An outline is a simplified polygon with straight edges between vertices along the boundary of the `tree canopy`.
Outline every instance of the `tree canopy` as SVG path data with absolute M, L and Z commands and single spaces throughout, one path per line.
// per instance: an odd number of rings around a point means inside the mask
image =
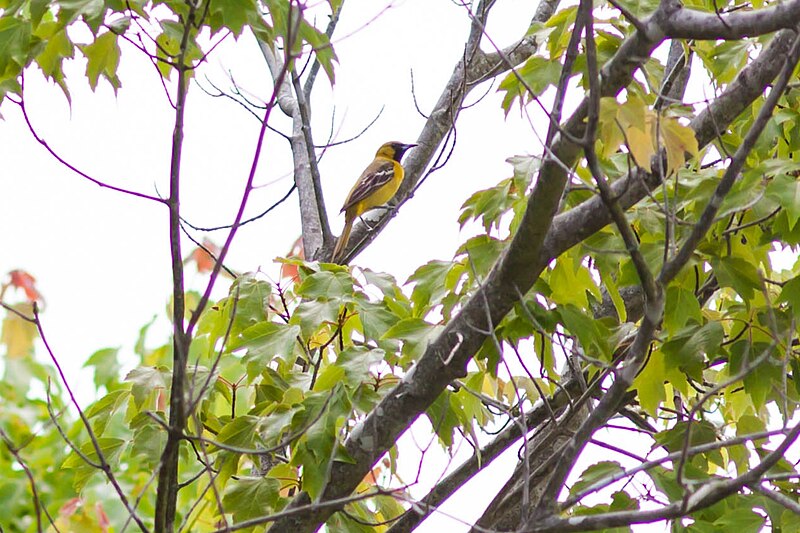
M 432 108 L 416 102 L 425 121 L 404 163 L 406 177 L 392 202 L 357 221 L 341 261 L 331 262 L 336 236 L 330 227 L 338 212 L 326 205 L 318 159 L 338 146 L 312 127 L 312 92 L 322 78 L 335 85 L 337 67 L 349 60 L 336 54 L 336 26 L 351 6 L 343 0 L 308 5 L 294 0 L 0 0 L 0 112 L 20 112 L 41 149 L 71 171 L 115 194 L 164 207 L 171 257 L 170 336 L 155 348 L 145 341 L 149 325 L 140 329 L 135 368 L 126 371 L 120 348 L 101 348 L 88 358 L 97 399 L 87 406 L 78 400 L 42 318 L 43 297 L 31 272 L 12 270 L 1 286 L 3 375 L 0 413 L 2 528 L 9 531 L 211 531 L 413 531 L 506 451 L 517 450 L 518 464 L 501 490 L 480 502 L 486 509 L 471 530 L 543 532 L 621 530 L 661 520 L 692 531 L 800 530 L 799 416 L 800 180 L 799 0 L 735 2 L 700 0 L 539 2 L 527 31 L 500 49 L 488 27 L 499 0 L 460 3 L 470 25 L 460 58 Z M 119 73 L 122 46 L 148 57 L 174 111 L 167 191 L 138 190 L 98 178 L 44 141 L 27 114 L 25 75 L 38 70 L 71 98 L 64 63 L 84 57 L 86 83 L 126 91 Z M 495 113 L 528 117 L 543 110 L 546 121 L 531 120 L 532 155 L 509 154 L 509 173 L 465 201 L 457 223 L 480 230 L 454 250 L 420 265 L 406 281 L 358 264 L 359 253 L 372 244 L 433 172 L 447 171 L 464 109 L 494 104 L 473 96 L 496 86 L 503 98 Z M 187 221 L 181 207 L 188 92 L 198 90 L 194 75 L 224 39 L 254 35 L 272 81 L 258 105 L 242 92 L 227 94 L 259 117 L 256 147 L 237 213 L 219 232 L 219 246 Z M 294 167 L 291 193 L 257 217 L 269 219 L 275 206 L 296 196 L 302 235 L 276 281 L 226 259 L 246 216 L 267 133 L 279 119 L 291 129 L 283 134 Z M 420 458 L 398 439 L 420 420 L 427 420 L 435 445 L 450 454 L 463 442 L 473 453 L 429 488 L 398 473 Z M 200 288 L 186 284 L 189 265 L 206 275 Z M 220 285 L 228 295 L 212 297 Z

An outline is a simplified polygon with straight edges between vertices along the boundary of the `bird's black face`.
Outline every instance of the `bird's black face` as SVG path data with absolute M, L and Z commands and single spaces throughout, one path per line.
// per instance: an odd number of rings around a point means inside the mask
M 392 148 L 394 149 L 395 155 L 394 159 L 399 162 L 402 158 L 405 153 L 410 149 L 418 145 L 416 144 L 406 144 L 397 142 L 392 144 Z

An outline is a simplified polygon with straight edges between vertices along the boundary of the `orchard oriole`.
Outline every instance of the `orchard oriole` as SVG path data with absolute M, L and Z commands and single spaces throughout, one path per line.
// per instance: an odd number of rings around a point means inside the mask
M 405 152 L 416 145 L 397 142 L 389 142 L 382 145 L 377 151 L 374 159 L 363 172 L 349 193 L 340 212 L 345 212 L 345 225 L 333 252 L 332 261 L 341 259 L 340 255 L 344 252 L 355 219 L 364 213 L 391 200 L 399 188 L 404 178 L 404 169 L 400 163 Z

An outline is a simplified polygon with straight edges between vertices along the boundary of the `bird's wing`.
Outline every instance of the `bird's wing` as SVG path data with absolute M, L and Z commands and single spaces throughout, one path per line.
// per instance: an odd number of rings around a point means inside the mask
M 394 166 L 394 162 L 390 160 L 382 160 L 376 159 L 367 167 L 360 177 L 356 184 L 350 192 L 341 210 L 343 212 L 357 203 L 365 199 L 382 186 L 391 181 L 395 174 Z

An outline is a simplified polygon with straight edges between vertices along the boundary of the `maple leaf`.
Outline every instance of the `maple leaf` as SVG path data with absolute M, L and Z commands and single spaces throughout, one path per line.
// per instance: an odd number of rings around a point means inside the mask
M 283 263 L 281 267 L 280 274 L 281 279 L 289 279 L 296 281 L 299 276 L 298 266 L 294 263 Z M 287 258 L 305 259 L 302 238 L 301 236 L 293 243 L 292 247 L 287 255 Z
M 16 288 L 22 289 L 27 297 L 28 301 L 33 302 L 37 301 L 44 302 L 44 299 L 39 291 L 35 288 L 36 279 L 30 274 L 23 270 L 16 269 L 9 272 L 9 275 L 11 279 L 10 285 Z
M 216 262 L 215 257 L 219 257 L 220 248 L 212 241 L 207 238 L 203 240 L 202 247 L 195 248 L 187 259 L 187 262 L 194 262 L 199 273 L 212 272 Z
M 21 315 L 11 312 L 7 313 L 0 324 L 0 343 L 6 347 L 6 357 L 13 358 L 23 358 L 33 353 L 34 342 L 38 332 L 36 325 L 30 321 L 21 317 L 24 316 L 30 317 L 33 313 L 33 304 L 30 302 L 21 302 L 10 307 Z

